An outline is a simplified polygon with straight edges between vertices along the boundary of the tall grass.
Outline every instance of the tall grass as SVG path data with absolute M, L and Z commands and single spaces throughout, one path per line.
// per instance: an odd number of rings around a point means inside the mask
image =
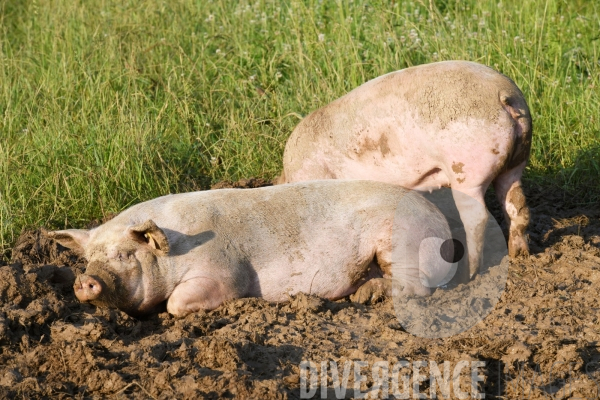
M 599 185 L 599 55 L 600 6 L 590 1 L 455 1 L 451 0 L 399 1 L 229 1 L 225 0 L 133 1 L 94 0 L 0 1 L 0 251 L 7 251 L 22 228 L 43 225 L 50 228 L 80 226 L 89 220 L 166 193 L 207 187 L 211 181 L 256 176 L 271 178 L 279 172 L 285 140 L 301 117 L 377 75 L 410 66 L 439 60 L 466 59 L 488 64 L 516 80 L 530 103 L 535 125 L 533 152 L 527 174 L 532 179 L 553 179 L 565 187 L 574 187 L 584 181 Z

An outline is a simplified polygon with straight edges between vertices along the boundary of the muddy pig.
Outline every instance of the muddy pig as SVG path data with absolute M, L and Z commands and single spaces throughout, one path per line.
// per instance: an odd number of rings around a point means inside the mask
M 177 316 L 204 309 L 213 309 L 229 299 L 244 297 L 262 297 L 269 301 L 284 301 L 291 293 L 304 292 L 335 300 L 359 291 L 363 299 L 375 287 L 396 287 L 380 281 L 394 277 L 406 294 L 426 295 L 447 276 L 453 263 L 452 252 L 444 254 L 444 244 L 451 238 L 448 223 L 438 209 L 420 195 L 397 186 L 371 181 L 324 180 L 252 189 L 226 189 L 169 195 L 135 205 L 99 227 L 89 230 L 68 229 L 48 233 L 59 243 L 82 254 L 89 263 L 84 274 L 77 277 L 74 288 L 77 299 L 98 305 L 118 308 L 132 315 L 140 315 L 155 312 L 166 303 L 167 311 Z M 398 229 L 409 230 L 420 261 L 416 263 L 401 255 L 392 260 L 395 221 Z M 435 240 L 423 240 L 424 246 L 419 247 L 419 238 Z
M 468 194 L 454 199 L 465 229 L 471 277 L 479 268 L 487 218 L 484 196 L 489 184 L 493 183 L 497 197 L 502 206 L 509 230 L 509 256 L 529 253 L 525 233 L 529 221 L 529 213 L 521 185 L 521 176 L 529 157 L 532 134 L 531 116 L 523 94 L 511 79 L 479 63 L 461 61 L 447 61 L 413 67 L 384 75 L 368 82 L 304 118 L 292 133 L 286 145 L 283 160 L 283 172 L 277 183 L 285 183 L 319 179 L 369 179 L 401 185 L 407 188 L 432 190 L 444 186 Z

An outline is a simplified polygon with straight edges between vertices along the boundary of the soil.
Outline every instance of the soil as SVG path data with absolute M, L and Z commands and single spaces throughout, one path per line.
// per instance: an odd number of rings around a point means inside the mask
M 341 377 L 345 361 L 362 361 L 364 379 L 356 395 L 353 388 L 356 368 L 351 370 L 344 398 L 352 398 L 371 389 L 374 397 L 372 366 L 382 360 L 390 370 L 402 360 L 411 363 L 399 372 L 412 378 L 425 377 L 414 384 L 426 399 L 434 392 L 443 399 L 440 386 L 432 387 L 428 377 L 435 361 L 441 371 L 446 360 L 453 370 L 461 361 L 480 362 L 478 372 L 482 380 L 474 385 L 488 399 L 538 399 L 597 398 L 600 385 L 600 320 L 599 288 L 600 282 L 600 210 L 578 206 L 561 191 L 529 185 L 525 189 L 533 220 L 528 231 L 532 255 L 510 260 L 505 291 L 487 318 L 461 334 L 439 339 L 420 338 L 405 331 L 397 320 L 391 298 L 367 306 L 344 299 L 335 302 L 301 294 L 277 305 L 255 298 L 233 300 L 210 312 L 200 312 L 178 320 L 164 313 L 137 320 L 117 310 L 99 308 L 78 302 L 71 290 L 75 275 L 85 270 L 85 261 L 45 237 L 44 229 L 23 233 L 13 249 L 11 262 L 0 266 L 0 398 L 161 398 L 300 398 L 301 394 L 301 361 L 313 361 L 319 370 L 322 361 L 337 362 Z M 461 386 L 451 389 L 451 398 L 460 398 L 460 390 L 476 396 L 470 385 L 471 367 L 469 363 L 460 376 Z M 309 394 L 337 398 L 331 371 L 326 388 Z M 234 183 L 223 183 L 217 187 L 254 187 L 269 183 L 258 179 Z M 498 217 L 500 209 L 490 197 L 491 212 Z M 424 361 L 420 369 L 415 370 L 415 361 Z

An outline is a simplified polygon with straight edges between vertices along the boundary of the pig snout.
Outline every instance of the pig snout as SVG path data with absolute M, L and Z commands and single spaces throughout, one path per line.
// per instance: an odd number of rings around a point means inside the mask
M 102 291 L 102 286 L 100 282 L 96 279 L 90 276 L 84 275 L 79 275 L 76 280 L 74 286 L 75 295 L 79 300 L 83 302 L 92 301 L 98 298 L 98 297 Z

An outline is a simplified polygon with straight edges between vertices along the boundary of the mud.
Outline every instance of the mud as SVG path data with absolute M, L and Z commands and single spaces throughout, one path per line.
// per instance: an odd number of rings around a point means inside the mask
M 273 305 L 257 298 L 232 300 L 213 311 L 194 314 L 179 320 L 162 313 L 140 321 L 118 311 L 78 303 L 71 288 L 75 275 L 85 269 L 84 260 L 45 237 L 43 229 L 24 233 L 15 245 L 9 265 L 0 266 L 0 398 L 195 398 L 300 398 L 300 364 L 304 359 L 320 365 L 321 361 L 336 361 L 342 376 L 344 360 L 364 361 L 362 392 L 373 385 L 371 366 L 381 360 L 392 366 L 399 361 L 427 361 L 419 371 L 428 378 L 430 362 L 434 360 L 442 371 L 442 363 L 448 360 L 453 368 L 460 361 L 481 361 L 479 391 L 487 394 L 485 399 L 540 399 L 597 398 L 600 376 L 598 345 L 600 337 L 598 290 L 600 285 L 600 211 L 568 203 L 558 191 L 526 185 L 525 190 L 533 221 L 528 231 L 532 255 L 510 262 L 506 287 L 498 304 L 484 320 L 461 334 L 442 339 L 425 339 L 408 334 L 397 321 L 391 298 L 368 306 L 346 300 L 330 301 L 302 294 Z M 218 187 L 243 187 L 269 183 L 256 181 L 223 184 Z M 349 376 L 345 398 L 353 397 L 354 369 Z M 336 394 L 330 373 L 325 395 L 334 399 Z M 430 380 L 416 384 L 426 397 L 430 397 Z M 491 212 L 501 221 L 501 210 L 494 205 Z M 487 204 L 497 204 L 491 193 Z M 458 398 L 453 390 L 450 398 Z

